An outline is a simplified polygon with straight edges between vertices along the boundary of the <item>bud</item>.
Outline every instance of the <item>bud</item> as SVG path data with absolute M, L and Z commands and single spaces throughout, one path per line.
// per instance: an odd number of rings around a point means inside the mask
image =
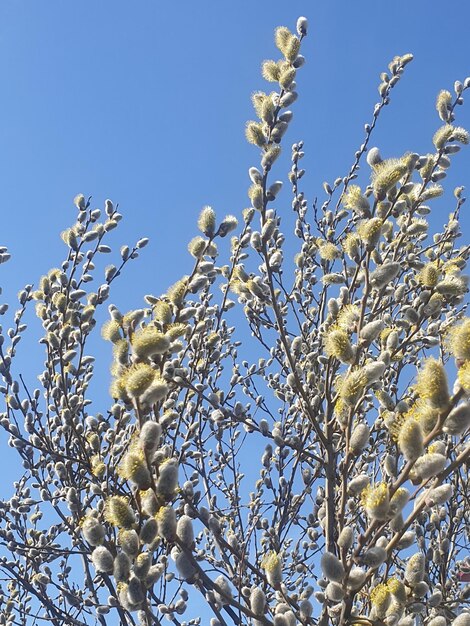
M 157 512 L 159 507 L 157 499 L 153 490 L 149 488 L 149 490 L 140 492 L 141 502 L 143 512 L 150 516 L 154 516 Z
M 452 622 L 452 626 L 470 626 L 470 612 L 464 611 L 459 614 Z
M 84 211 L 86 208 L 86 200 L 83 194 L 79 194 L 75 196 L 73 201 L 75 205 L 80 211 Z
M 366 578 L 366 573 L 361 567 L 354 566 L 350 571 L 346 583 L 348 588 L 355 590 L 360 588 L 364 582 Z
M 307 33 L 308 27 L 308 23 L 307 18 L 303 17 L 299 17 L 297 21 L 296 27 L 297 33 L 301 36 L 305 36 Z
M 413 468 L 411 476 L 419 479 L 423 481 L 435 476 L 443 470 L 446 464 L 447 460 L 445 455 L 435 452 L 428 453 L 418 458 Z
M 276 145 L 267 149 L 262 158 L 261 163 L 262 167 L 267 171 L 269 171 L 274 163 L 277 159 L 281 152 L 281 148 Z M 284 99 L 287 97 L 285 96 L 282 98 Z M 288 92 L 287 95 L 292 92 Z M 285 106 L 289 106 L 287 103 Z
M 368 152 L 366 159 L 368 164 L 372 167 L 376 166 L 377 165 L 383 161 L 383 160 L 380 155 L 379 149 L 376 147 L 372 147 Z
M 348 493 L 353 495 L 357 495 L 363 491 L 369 484 L 370 480 L 369 476 L 366 474 L 360 474 L 350 481 L 348 485 Z
M 335 603 L 339 603 L 344 598 L 345 592 L 344 588 L 339 583 L 335 582 L 329 582 L 325 590 L 325 594 L 327 599 Z
M 140 539 L 141 543 L 145 544 L 149 544 L 153 542 L 156 538 L 158 533 L 158 527 L 156 519 L 153 516 L 144 522 L 140 534 Z
M 375 320 L 368 323 L 361 329 L 360 333 L 360 337 L 365 343 L 369 344 L 373 342 L 377 338 L 384 327 L 384 324 L 382 320 Z
M 321 558 L 321 568 L 324 575 L 327 580 L 335 582 L 341 582 L 344 576 L 345 572 L 344 567 L 341 561 L 335 555 L 330 552 L 325 552 Z
M 366 551 L 363 556 L 362 562 L 366 565 L 376 570 L 382 563 L 384 563 L 387 557 L 387 553 L 385 549 L 379 546 L 373 546 Z
M 237 228 L 238 224 L 237 218 L 232 215 L 226 215 L 223 220 L 219 226 L 217 233 L 220 237 L 224 237 L 232 231 Z
M 436 109 L 441 120 L 445 122 L 449 121 L 449 118 L 451 110 L 452 100 L 452 96 L 450 92 L 446 90 L 441 90 L 437 96 L 436 105 Z
M 130 578 L 127 589 L 127 597 L 130 605 L 134 607 L 138 607 L 144 601 L 145 597 L 143 588 L 141 582 L 138 578 L 134 576 Z
M 218 601 L 219 601 L 221 605 L 225 605 L 229 604 L 233 597 L 232 591 L 228 582 L 224 575 L 219 575 L 214 581 L 215 585 L 220 588 L 216 592 L 216 597 Z
M 443 504 L 451 498 L 453 494 L 453 487 L 450 483 L 445 483 L 445 484 L 429 490 L 425 495 L 426 504 L 429 506 L 434 506 Z
M 389 283 L 393 281 L 394 279 L 399 273 L 401 269 L 401 265 L 396 262 L 388 262 L 379 266 L 371 273 L 370 277 L 370 281 L 375 288 L 379 289 L 385 286 Z
M 111 553 L 105 546 L 99 546 L 94 549 L 91 558 L 96 571 L 106 573 L 112 573 L 114 565 L 114 561 Z
M 144 552 L 139 554 L 135 560 L 133 568 L 133 571 L 136 577 L 141 581 L 145 579 L 149 571 L 151 563 L 151 556 L 148 552 Z
M 390 512 L 395 516 L 401 512 L 408 502 L 410 497 L 410 493 L 407 489 L 403 487 L 399 487 L 395 492 L 390 500 Z
M 342 530 L 338 538 L 338 546 L 346 551 L 352 547 L 354 539 L 354 532 L 353 528 L 349 526 L 345 526 Z
M 176 567 L 180 576 L 184 580 L 191 580 L 196 572 L 196 570 L 189 556 L 182 552 L 177 549 L 172 549 L 172 558 L 174 559 Z

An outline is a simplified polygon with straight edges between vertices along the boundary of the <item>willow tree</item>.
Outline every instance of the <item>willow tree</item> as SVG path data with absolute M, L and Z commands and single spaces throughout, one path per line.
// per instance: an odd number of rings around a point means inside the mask
M 77 221 L 61 235 L 68 251 L 62 264 L 22 291 L 12 327 L 1 337 L 0 368 L 5 406 L 0 420 L 25 469 L 1 504 L 1 624 L 106 625 L 196 624 L 274 626 L 316 625 L 469 626 L 468 481 L 470 406 L 470 318 L 464 317 L 469 245 L 458 245 L 463 188 L 454 190 L 454 207 L 439 233 L 430 234 L 428 218 L 454 156 L 470 136 L 453 121 L 470 79 L 438 94 L 437 111 L 440 121 L 428 154 L 408 153 L 385 159 L 370 142 L 378 119 L 413 55 L 396 56 L 380 78 L 379 99 L 348 174 L 325 186 L 324 204 L 310 206 L 303 190 L 303 142 L 294 143 L 288 179 L 292 195 L 291 207 L 274 208 L 282 183 L 273 176 L 297 95 L 297 73 L 305 62 L 300 49 L 307 32 L 307 19 L 299 18 L 296 34 L 281 26 L 274 35 L 281 59 L 264 61 L 261 72 L 274 90 L 252 94 L 257 119 L 246 124 L 246 135 L 260 161 L 249 169 L 251 206 L 241 213 L 240 227 L 234 215 L 218 219 L 212 207 L 204 207 L 197 222 L 200 233 L 189 244 L 188 274 L 160 295 L 146 295 L 144 306 L 124 313 L 111 304 L 102 334 L 112 345 L 110 404 L 97 406 L 88 393 L 96 362 L 87 345 L 98 311 L 110 297 L 110 286 L 148 240 L 124 247 L 94 292 L 88 287 L 96 277 L 95 261 L 110 251 L 105 239 L 122 217 L 109 199 L 103 213 L 81 194 L 76 197 Z M 31 302 L 42 325 L 45 361 L 37 389 L 30 389 L 16 371 L 18 343 L 25 332 L 24 313 Z M 295 223 L 292 235 L 282 232 L 282 219 L 292 209 Z M 225 254 L 222 240 L 231 233 L 230 251 Z M 243 345 L 244 325 L 253 338 Z

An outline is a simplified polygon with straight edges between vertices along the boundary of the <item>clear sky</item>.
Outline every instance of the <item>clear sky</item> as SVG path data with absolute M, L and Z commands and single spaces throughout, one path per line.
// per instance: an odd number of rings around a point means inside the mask
M 124 310 L 142 306 L 144 293 L 160 294 L 192 266 L 185 245 L 196 233 L 196 219 L 203 204 L 210 204 L 221 214 L 239 214 L 247 204 L 248 168 L 258 162 L 257 152 L 244 138 L 244 123 L 253 116 L 249 95 L 256 89 L 270 89 L 260 76 L 260 62 L 275 55 L 272 30 L 279 24 L 295 28 L 296 18 L 304 14 L 310 21 L 309 35 L 302 50 L 308 61 L 298 76 L 299 101 L 293 106 L 294 118 L 284 145 L 303 139 L 307 153 L 305 187 L 308 198 L 323 198 L 322 183 L 347 173 L 378 98 L 379 76 L 394 55 L 411 52 L 416 56 L 394 93 L 371 144 L 379 146 L 384 157 L 398 156 L 409 150 L 424 153 L 432 149 L 431 137 L 440 124 L 434 105 L 437 92 L 470 75 L 470 5 L 467 0 L 445 3 L 432 0 L 290 0 L 197 0 L 173 2 L 154 0 L 0 0 L 0 209 L 2 217 L 0 244 L 8 246 L 13 260 L 0 268 L 3 299 L 11 301 L 21 287 L 60 263 L 65 250 L 58 233 L 74 222 L 73 197 L 80 192 L 91 196 L 99 208 L 108 197 L 119 203 L 125 220 L 110 240 L 117 247 L 148 235 L 152 242 L 126 272 L 110 298 Z M 438 227 L 453 207 L 452 187 L 462 184 L 470 188 L 470 148 L 457 155 L 446 184 L 447 194 L 432 221 Z M 20 353 L 22 368 L 33 386 L 41 353 L 29 346 Z M 459 110 L 457 123 L 470 128 L 470 102 Z M 275 178 L 287 179 L 288 161 L 284 160 L 275 168 Z M 0 497 L 8 496 L 7 482 L 3 481 Z M 464 217 L 467 235 L 470 229 L 470 219 Z M 107 346 L 104 368 L 111 357 Z

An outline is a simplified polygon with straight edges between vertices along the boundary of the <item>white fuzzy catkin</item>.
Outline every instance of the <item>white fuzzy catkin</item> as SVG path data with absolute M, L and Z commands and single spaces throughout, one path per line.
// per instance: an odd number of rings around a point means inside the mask
M 452 626 L 470 626 L 470 612 L 465 611 L 461 613 L 452 621 Z
M 224 575 L 219 575 L 213 582 L 219 587 L 220 591 L 218 589 L 216 592 L 216 597 L 222 606 L 223 605 L 229 604 L 233 597 L 232 591 L 230 587 L 229 583 L 227 579 Z
M 366 324 L 361 330 L 359 335 L 361 340 L 368 344 L 372 343 L 378 336 L 383 329 L 384 328 L 384 324 L 382 320 L 375 320 Z
M 252 611 L 255 615 L 261 616 L 264 614 L 266 606 L 266 597 L 264 591 L 259 587 L 255 587 L 251 590 L 250 597 L 250 607 Z
M 345 526 L 342 530 L 338 538 L 338 546 L 345 550 L 349 550 L 353 544 L 354 538 L 354 529 L 350 526 Z
M 143 449 L 146 453 L 150 454 L 156 450 L 158 446 L 161 434 L 161 426 L 155 422 L 151 421 L 146 421 L 143 425 L 140 432 L 139 438 L 142 444 Z
M 426 503 L 430 506 L 440 505 L 443 504 L 451 498 L 453 494 L 453 487 L 450 483 L 446 483 L 435 488 L 429 490 L 426 495 Z
M 373 546 L 366 551 L 363 556 L 362 560 L 364 564 L 374 569 L 378 568 L 386 559 L 387 553 L 385 549 L 379 546 Z
M 113 557 L 111 553 L 106 547 L 102 546 L 97 546 L 94 550 L 92 554 L 92 561 L 95 568 L 98 572 L 109 573 L 113 572 L 114 565 L 114 561 Z
M 360 454 L 367 444 L 369 439 L 370 433 L 370 428 L 365 422 L 361 422 L 355 426 L 352 432 L 350 439 L 349 447 L 351 452 L 356 455 Z
M 194 540 L 193 522 L 192 518 L 186 515 L 180 517 L 177 523 L 176 530 L 176 534 L 178 538 L 185 547 L 190 548 L 193 546 Z
M 321 558 L 321 568 L 324 575 L 327 580 L 335 582 L 340 582 L 344 576 L 345 572 L 344 567 L 342 563 L 337 556 L 329 552 L 325 552 Z
M 83 535 L 85 539 L 90 545 L 94 546 L 98 546 L 103 542 L 106 532 L 104 527 L 96 518 L 89 516 L 83 522 L 81 530 Z
M 467 402 L 463 402 L 452 410 L 449 414 L 444 423 L 443 430 L 452 435 L 458 435 L 463 433 L 470 427 L 470 404 Z
M 350 570 L 347 582 L 347 587 L 354 590 L 360 588 L 364 582 L 366 577 L 366 571 L 359 567 L 355 566 Z

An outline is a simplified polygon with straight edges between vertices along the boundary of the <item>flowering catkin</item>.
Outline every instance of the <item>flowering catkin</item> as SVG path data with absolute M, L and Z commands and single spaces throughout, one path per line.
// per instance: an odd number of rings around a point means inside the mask
M 420 582 L 424 579 L 425 569 L 425 557 L 423 553 L 419 552 L 409 558 L 405 570 L 405 578 L 408 583 L 413 586 Z
M 265 572 L 268 581 L 270 585 L 276 588 L 281 584 L 282 580 L 282 563 L 281 559 L 278 554 L 272 551 L 265 556 L 262 561 L 261 565 Z
M 421 370 L 418 373 L 416 387 L 416 392 L 419 398 L 426 400 L 433 406 L 438 409 L 443 409 L 447 407 L 449 400 L 449 395 L 446 372 L 442 363 L 434 358 L 429 358 L 424 363 Z
M 425 452 L 423 442 L 424 441 L 422 429 L 419 423 L 410 417 L 404 422 L 399 431 L 398 438 L 398 445 L 401 452 L 407 461 L 414 461 Z

